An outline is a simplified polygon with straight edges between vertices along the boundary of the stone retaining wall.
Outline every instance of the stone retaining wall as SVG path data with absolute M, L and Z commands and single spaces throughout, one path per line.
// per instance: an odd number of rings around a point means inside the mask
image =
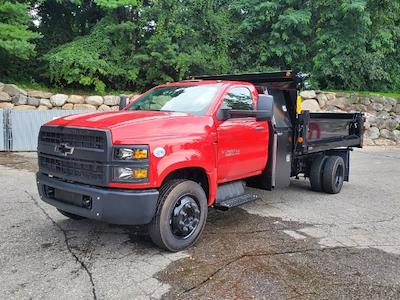
M 359 111 L 364 112 L 366 117 L 365 128 L 365 145 L 393 145 L 400 144 L 400 99 L 378 96 L 364 96 L 356 94 L 347 94 L 310 90 L 308 91 L 302 91 L 301 95 L 303 99 L 302 108 L 313 112 L 323 111 L 334 112 L 350 112 Z M 112 95 L 104 96 L 97 95 L 89 96 L 58 94 L 53 94 L 49 92 L 34 90 L 24 90 L 12 84 L 6 84 L 0 83 L 0 109 L 8 108 L 18 110 L 36 109 L 40 110 L 55 109 L 76 110 L 118 111 L 121 97 Z
M 375 145 L 386 146 L 400 144 L 400 99 L 380 96 L 366 96 L 354 94 L 336 93 L 320 91 L 304 91 L 299 94 L 303 97 L 302 109 L 314 112 L 322 111 L 335 112 L 364 112 L 366 117 L 364 143 L 366 145 Z
M 49 92 L 34 90 L 25 90 L 20 88 L 13 84 L 6 84 L 0 83 L 0 109 L 31 110 L 37 109 L 38 110 L 58 109 L 71 110 L 88 110 L 111 111 L 118 111 L 119 109 L 120 97 L 112 95 L 104 96 L 93 95 L 93 96 L 70 95 L 62 94 L 53 94 Z

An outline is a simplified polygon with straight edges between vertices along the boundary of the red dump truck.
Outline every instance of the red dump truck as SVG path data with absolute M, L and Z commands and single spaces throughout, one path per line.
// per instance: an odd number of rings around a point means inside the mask
M 232 75 L 200 76 L 184 81 L 160 85 L 141 95 L 118 112 L 99 112 L 68 116 L 54 120 L 42 126 L 38 138 L 38 162 L 37 185 L 42 200 L 56 207 L 62 214 L 73 219 L 88 218 L 115 224 L 147 225 L 149 233 L 155 244 L 170 251 L 179 251 L 192 245 L 199 239 L 206 221 L 209 208 L 227 210 L 258 198 L 246 192 L 245 185 L 267 190 L 289 186 L 291 177 L 303 175 L 309 178 L 312 190 L 334 194 L 340 192 L 344 181 L 349 181 L 349 154 L 352 147 L 362 147 L 364 116 L 360 113 L 312 113 L 300 110 L 299 91 L 304 83 L 305 75 L 291 71 L 282 72 Z

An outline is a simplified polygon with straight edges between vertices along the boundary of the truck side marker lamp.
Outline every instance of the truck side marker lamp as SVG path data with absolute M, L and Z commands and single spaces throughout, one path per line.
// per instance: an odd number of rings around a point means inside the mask
M 153 150 L 153 155 L 158 158 L 161 158 L 165 156 L 166 154 L 166 150 L 162 147 L 158 147 Z

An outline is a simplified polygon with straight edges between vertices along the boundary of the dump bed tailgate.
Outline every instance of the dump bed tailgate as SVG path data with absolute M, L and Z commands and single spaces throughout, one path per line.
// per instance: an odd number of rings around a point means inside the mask
M 363 129 L 364 117 L 362 113 L 311 113 L 306 111 L 298 116 L 298 121 L 295 132 L 295 145 L 294 149 L 296 155 L 301 155 L 343 147 L 362 147 L 363 139 Z

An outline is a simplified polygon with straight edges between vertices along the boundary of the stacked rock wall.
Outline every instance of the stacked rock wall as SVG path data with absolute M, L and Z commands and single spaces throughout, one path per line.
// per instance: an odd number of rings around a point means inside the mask
M 53 94 L 49 92 L 34 90 L 24 90 L 12 84 L 6 84 L 0 83 L 0 109 L 31 110 L 37 109 L 38 110 L 58 109 L 71 110 L 88 110 L 111 111 L 118 111 L 119 109 L 120 97 L 112 95 L 104 96 L 85 96 L 77 95 Z

